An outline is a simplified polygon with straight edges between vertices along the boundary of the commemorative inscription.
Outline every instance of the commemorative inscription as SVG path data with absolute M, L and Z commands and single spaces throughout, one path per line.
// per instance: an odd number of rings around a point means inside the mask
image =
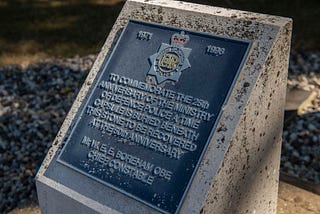
M 211 136 L 217 121 L 250 47 L 250 41 L 227 38 L 160 25 L 131 20 L 123 31 L 110 57 L 105 62 L 87 97 L 81 107 L 74 125 L 59 156 L 58 161 L 84 174 L 164 213 L 174 213 L 178 211 Z

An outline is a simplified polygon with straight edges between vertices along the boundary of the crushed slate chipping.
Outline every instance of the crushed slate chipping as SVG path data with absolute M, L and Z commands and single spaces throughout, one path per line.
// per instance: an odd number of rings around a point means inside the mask
M 53 60 L 36 63 L 25 68 L 15 65 L 0 68 L 0 213 L 6 213 L 14 208 L 18 206 L 23 206 L 31 202 L 36 202 L 36 191 L 34 177 L 42 161 L 57 133 L 92 65 L 95 59 L 95 55 L 91 55 L 81 58 L 77 57 L 72 59 L 60 60 Z
M 34 177 L 43 159 L 55 137 L 80 88 L 86 77 L 95 59 L 95 55 L 68 59 L 40 61 L 23 68 L 17 65 L 0 67 L 0 213 L 6 213 L 18 206 L 23 206 L 30 203 L 37 203 L 36 192 Z M 320 184 L 320 61 L 320 52 L 293 52 L 291 54 L 289 73 L 288 87 L 296 87 L 311 91 L 316 91 L 317 97 L 307 108 L 303 110 L 304 114 L 293 118 L 284 128 L 281 163 L 281 172 Z

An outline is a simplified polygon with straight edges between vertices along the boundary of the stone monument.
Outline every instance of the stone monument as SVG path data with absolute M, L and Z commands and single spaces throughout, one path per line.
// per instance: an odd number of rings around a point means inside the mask
M 39 202 L 42 213 L 275 213 L 276 209 L 282 127 L 291 33 L 292 20 L 285 18 L 168 0 L 147 1 L 139 0 L 129 0 L 125 4 L 85 82 L 61 128 L 36 177 Z

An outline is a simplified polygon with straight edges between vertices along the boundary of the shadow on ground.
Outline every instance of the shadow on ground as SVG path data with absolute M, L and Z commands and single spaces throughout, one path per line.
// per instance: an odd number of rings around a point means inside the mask
M 6 1 L 0 0 L 0 65 L 15 63 L 21 64 L 25 61 L 33 61 L 49 57 L 70 57 L 76 55 L 85 55 L 98 52 L 102 46 L 105 39 L 122 7 L 123 3 L 121 0 L 93 1 L 49 1 L 31 0 L 27 1 L 19 0 L 8 0 Z
M 78 55 L 82 56 L 93 53 L 98 53 L 114 22 L 122 7 L 125 0 L 75 0 L 67 1 L 55 0 L 51 1 L 45 0 L 0 0 L 0 66 L 14 63 L 21 64 L 33 62 L 44 58 L 59 57 L 64 58 Z M 317 21 L 320 17 L 320 1 L 314 0 L 305 1 L 291 0 L 284 0 L 280 1 L 274 0 L 218 0 L 214 1 L 210 0 L 185 0 L 185 1 L 257 12 L 292 17 L 294 21 L 293 48 L 303 50 L 316 50 L 320 49 L 320 22 Z
M 293 40 L 292 44 L 294 49 L 307 50 L 320 50 L 320 22 L 317 21 L 320 19 L 320 1 L 316 0 L 301 1 L 299 0 L 280 0 L 282 1 L 274 0 L 214 0 L 216 1 L 208 0 L 185 0 L 183 1 L 194 2 L 215 6 L 227 7 L 228 8 L 237 9 L 281 16 L 293 18 Z

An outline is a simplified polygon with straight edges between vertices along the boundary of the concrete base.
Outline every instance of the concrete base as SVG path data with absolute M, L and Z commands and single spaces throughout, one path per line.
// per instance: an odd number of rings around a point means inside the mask
M 318 203 L 320 199 L 320 195 L 314 194 L 305 190 L 289 184 L 288 183 L 280 182 L 279 185 L 278 201 L 277 210 L 277 214 L 315 214 L 320 213 L 320 204 Z M 8 214 L 40 214 L 40 210 L 39 206 L 33 205 L 21 208 L 16 208 Z
M 275 213 L 276 211 L 283 115 L 292 23 L 290 19 L 272 16 L 166 0 L 145 1 L 141 0 L 127 1 L 112 29 L 89 75 L 60 130 L 37 176 L 37 189 L 42 213 L 158 213 L 158 212 L 114 190 L 56 162 L 56 158 L 64 144 L 63 139 L 72 123 L 77 111 L 105 58 L 110 52 L 120 30 L 125 26 L 129 19 L 135 19 L 230 37 L 252 40 L 253 44 L 252 48 L 240 74 L 202 161 L 180 210 L 181 213 Z

